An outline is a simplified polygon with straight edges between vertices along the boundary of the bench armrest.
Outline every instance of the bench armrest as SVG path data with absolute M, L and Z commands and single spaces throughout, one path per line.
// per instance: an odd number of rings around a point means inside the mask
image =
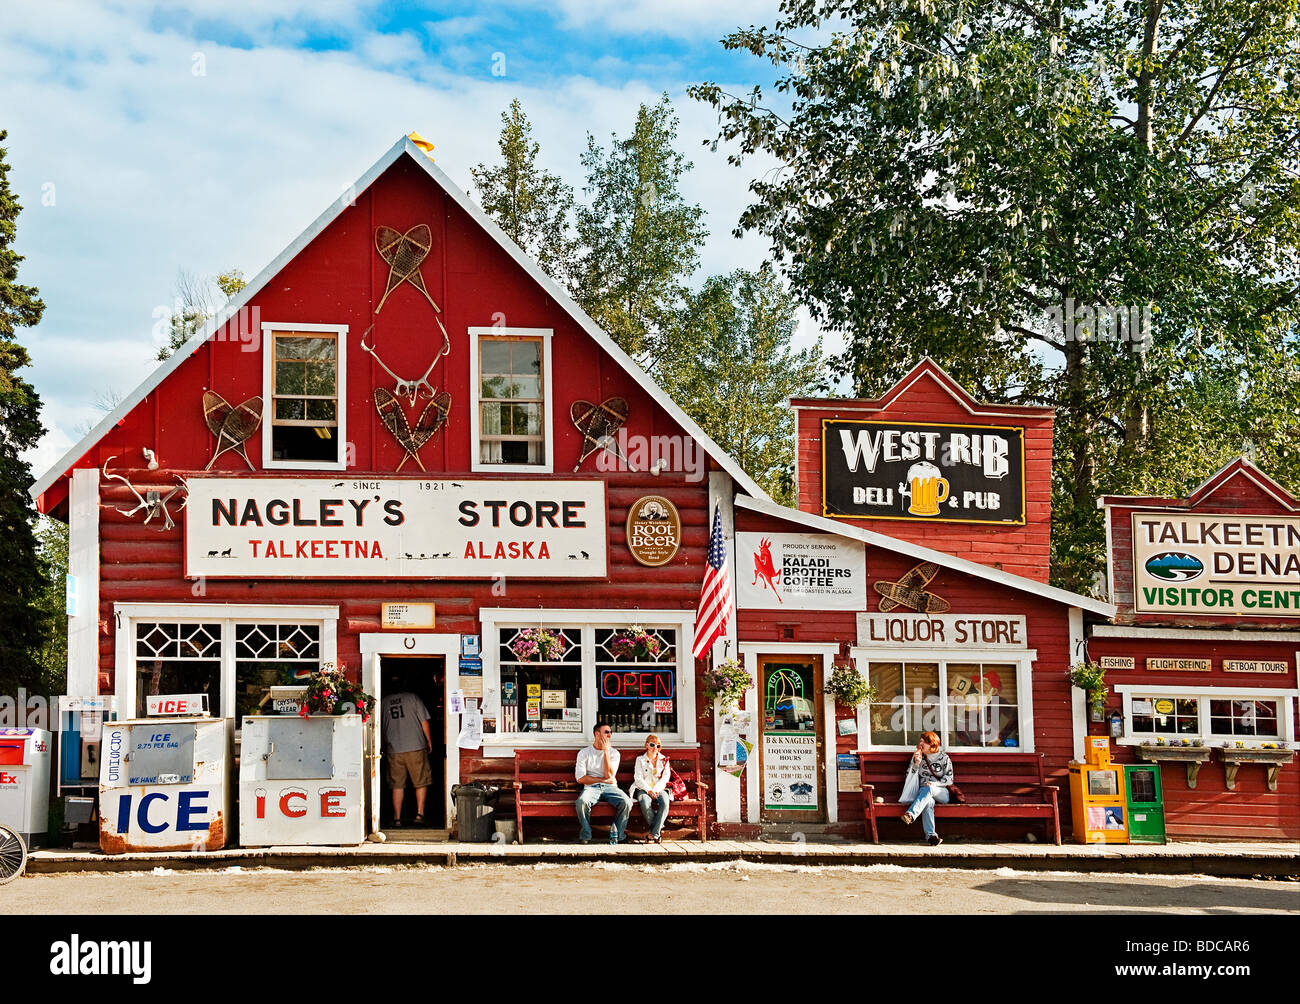
M 697 790 L 702 790 L 707 792 L 710 787 L 708 783 L 697 779 L 695 783 Z
M 517 791 L 521 791 L 523 788 L 523 782 L 517 780 L 513 782 L 513 788 Z

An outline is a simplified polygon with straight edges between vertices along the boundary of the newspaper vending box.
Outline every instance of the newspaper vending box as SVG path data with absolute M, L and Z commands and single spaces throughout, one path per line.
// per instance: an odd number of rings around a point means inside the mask
M 0 823 L 17 832 L 31 849 L 45 844 L 48 829 L 51 735 L 42 728 L 0 728 Z
M 1111 762 L 1110 741 L 1108 736 L 1088 736 L 1086 740 L 1086 762 L 1071 761 L 1068 765 L 1074 840 L 1083 843 L 1129 843 L 1123 768 Z
M 363 729 L 359 714 L 335 716 L 244 716 L 242 726 L 239 790 L 240 804 L 240 843 L 244 846 L 361 844 L 365 838 L 363 807 L 364 784 L 362 775 Z
M 154 717 L 103 724 L 100 783 L 100 847 L 106 853 L 161 850 L 217 850 L 225 847 L 230 809 L 229 761 L 232 735 L 230 720 L 208 717 L 206 695 L 148 696 L 146 713 Z

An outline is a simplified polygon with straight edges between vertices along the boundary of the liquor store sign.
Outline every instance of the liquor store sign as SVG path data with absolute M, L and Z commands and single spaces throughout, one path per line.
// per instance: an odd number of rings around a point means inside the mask
M 608 534 L 604 482 L 578 481 L 371 480 L 198 478 L 190 480 L 185 523 L 186 572 L 187 576 L 273 578 L 279 577 L 372 578 L 605 577 Z
M 1252 615 L 1273 618 L 1300 618 L 1300 519 L 1289 517 L 1251 516 L 1171 516 L 1161 513 L 1133 513 L 1132 518 L 1134 585 L 1134 610 L 1143 613 L 1173 613 L 1181 615 Z
M 1012 525 L 1025 524 L 1024 429 L 1009 427 L 823 419 L 822 426 L 822 455 L 823 515 L 835 518 L 867 518 Z

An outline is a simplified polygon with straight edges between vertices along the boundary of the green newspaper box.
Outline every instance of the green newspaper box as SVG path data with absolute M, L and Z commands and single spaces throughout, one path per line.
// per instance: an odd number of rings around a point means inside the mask
M 1124 766 L 1126 800 L 1130 843 L 1155 843 L 1162 844 L 1166 842 L 1163 794 L 1159 764 L 1134 764 Z

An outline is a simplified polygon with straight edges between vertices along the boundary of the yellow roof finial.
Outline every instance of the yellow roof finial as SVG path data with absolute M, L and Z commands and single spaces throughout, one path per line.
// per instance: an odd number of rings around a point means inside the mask
M 424 138 L 416 131 L 413 131 L 408 134 L 408 139 L 428 156 L 433 159 L 434 144 Z

